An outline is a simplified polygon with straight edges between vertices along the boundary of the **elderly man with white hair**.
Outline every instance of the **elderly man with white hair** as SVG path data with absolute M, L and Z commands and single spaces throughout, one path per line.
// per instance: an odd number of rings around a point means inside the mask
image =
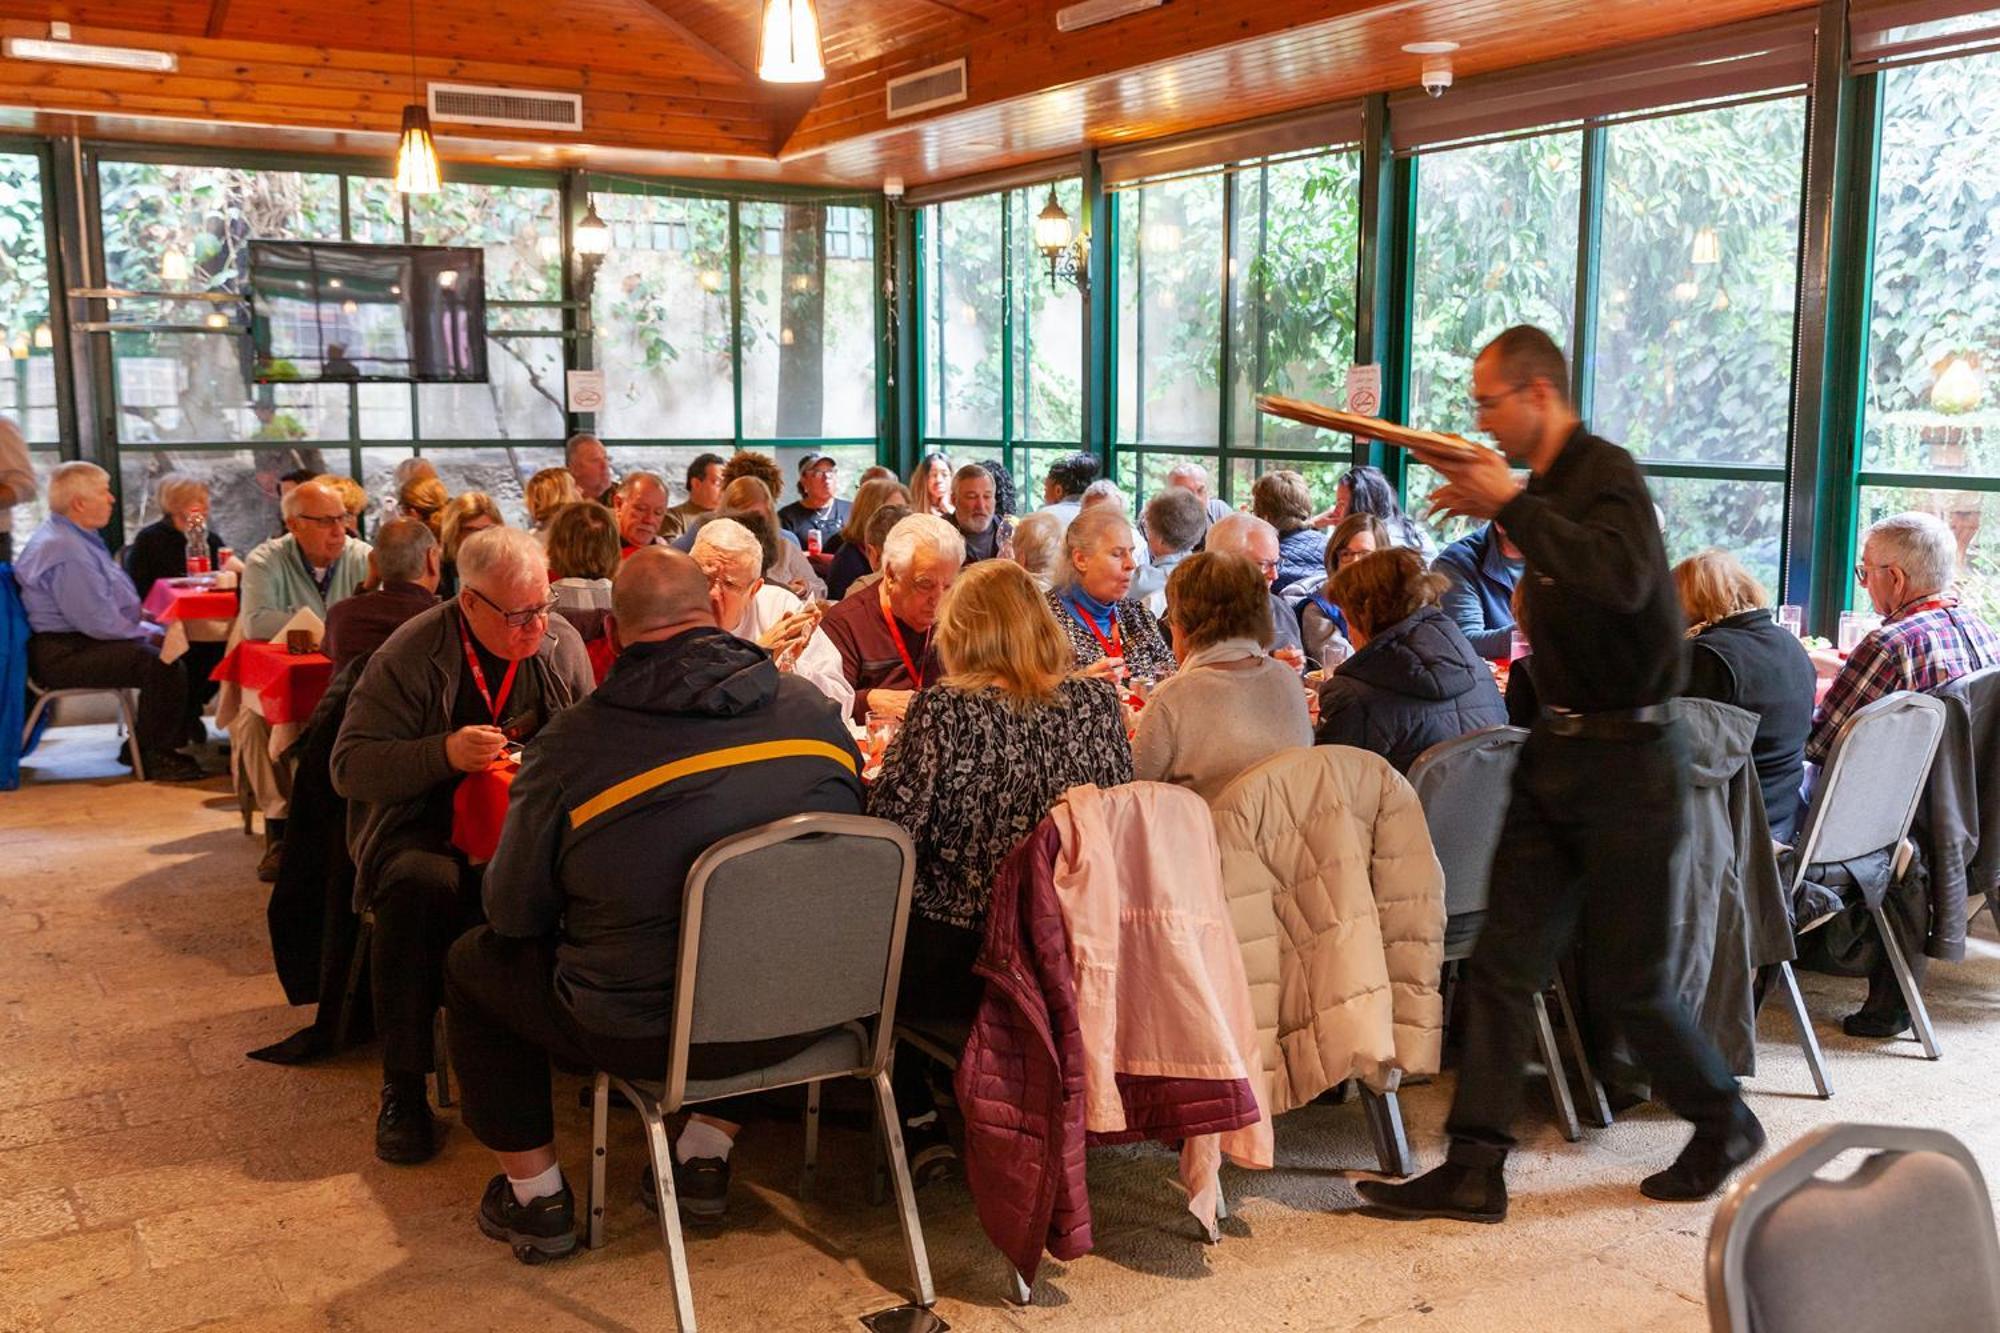
M 332 605 L 357 590 L 366 580 L 370 545 L 346 534 L 347 507 L 339 491 L 323 481 L 311 480 L 291 488 L 281 502 L 287 534 L 262 543 L 245 558 L 240 588 L 240 617 L 245 637 L 271 639 L 299 610 L 309 610 L 323 622 Z
M 377 922 L 370 942 L 375 1021 L 383 1040 L 384 1089 L 376 1129 L 376 1155 L 384 1161 L 408 1165 L 428 1160 L 437 1150 L 435 1126 L 426 1098 L 425 1075 L 433 1068 L 432 1029 L 441 996 L 443 958 L 456 935 L 479 920 L 481 870 L 461 844 L 471 842 L 457 809 L 460 784 L 469 775 L 482 774 L 592 689 L 593 674 L 580 638 L 565 619 L 553 617 L 545 551 L 532 533 L 504 526 L 475 532 L 459 549 L 457 596 L 410 619 L 374 654 L 354 689 L 330 761 L 334 788 L 351 802 L 348 825 L 358 909 L 372 909 Z
M 762 574 L 763 548 L 751 531 L 733 519 L 715 518 L 701 524 L 690 553 L 709 580 L 717 625 L 738 637 L 755 643 L 773 655 L 781 670 L 791 669 L 793 657 L 812 634 L 819 621 L 819 610 L 804 603 L 791 590 L 767 581 Z
M 1204 548 L 1210 552 L 1241 555 L 1258 566 L 1268 584 L 1276 578 L 1280 560 L 1280 541 L 1275 526 L 1249 513 L 1229 512 L 1208 529 Z M 1276 594 L 1270 594 L 1270 604 L 1274 633 L 1271 655 L 1298 668 L 1305 664 L 1298 617 Z
M 1956 542 L 1946 524 L 1928 513 L 1908 512 L 1881 519 L 1866 530 L 1855 573 L 1884 623 L 1854 647 L 1820 705 L 1804 752 L 1809 763 L 1823 763 L 1843 722 L 1857 710 L 1895 691 L 1928 691 L 1975 670 L 2000 663 L 2000 637 L 1978 617 L 1960 608 L 1949 591 L 1956 573 Z
M 964 539 L 949 520 L 932 514 L 913 514 L 898 522 L 883 544 L 882 578 L 873 592 L 847 599 L 828 611 L 798 659 L 794 672 L 816 685 L 857 723 L 865 722 L 870 711 L 901 719 L 914 693 L 937 681 L 942 674 L 932 636 L 940 604 L 965 563 Z
M 160 662 L 158 629 L 142 620 L 140 600 L 129 578 L 116 566 L 98 531 L 109 522 L 115 507 L 107 472 L 91 463 L 70 462 L 55 468 L 48 490 L 49 517 L 23 547 L 14 569 L 29 624 L 28 659 L 31 677 L 44 688 L 138 688 L 139 708 L 132 740 L 148 780 L 185 781 L 203 777 L 199 764 L 180 750 L 191 723 L 187 680 L 182 666 Z
M 1233 512 L 1227 503 L 1211 495 L 1209 474 L 1203 465 L 1189 460 L 1171 466 L 1166 475 L 1167 487 L 1182 489 L 1194 494 L 1202 503 L 1210 524 L 1218 522 Z

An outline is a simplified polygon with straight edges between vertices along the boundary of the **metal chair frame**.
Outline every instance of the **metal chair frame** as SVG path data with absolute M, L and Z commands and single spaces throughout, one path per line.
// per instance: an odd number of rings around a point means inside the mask
M 1955 1162 L 1968 1175 L 1976 1197 L 1985 1203 L 1989 1280 L 2000 1286 L 2000 1238 L 1996 1238 L 1990 1195 L 1976 1160 L 1957 1138 L 1941 1130 L 1909 1126 L 1839 1123 L 1811 1130 L 1786 1148 L 1732 1182 L 1712 1221 L 1705 1262 L 1707 1304 L 1712 1333 L 1753 1333 L 1745 1270 L 1750 1243 L 1761 1221 L 1831 1161 L 1846 1151 L 1872 1149 L 1895 1154 L 1922 1152 L 1941 1154 Z
M 810 1180 L 817 1159 L 818 1084 L 832 1077 L 856 1077 L 870 1082 L 888 1155 L 916 1305 L 932 1307 L 935 1295 L 888 1073 L 893 1044 L 894 1013 L 914 877 L 915 849 L 907 834 L 893 823 L 856 815 L 813 813 L 790 816 L 729 837 L 710 847 L 691 867 L 684 891 L 673 1025 L 665 1080 L 657 1084 L 596 1071 L 592 1092 L 593 1137 L 587 1246 L 599 1249 L 605 1212 L 609 1091 L 615 1085 L 638 1111 L 643 1121 L 659 1206 L 659 1221 L 678 1330 L 690 1333 L 697 1327 L 672 1171 L 672 1149 L 665 1118 L 688 1105 L 687 1080 L 704 902 L 710 879 L 727 862 L 797 839 L 827 835 L 874 838 L 893 843 L 901 854 L 902 866 L 880 1004 L 872 1033 L 862 1032 L 868 1062 L 850 1070 L 761 1086 L 760 1091 L 807 1084 L 804 1182 Z
M 46 689 L 30 677 L 28 684 L 32 698 L 21 736 L 23 747 L 33 735 L 44 713 L 56 702 L 64 698 L 111 695 L 116 703 L 127 739 L 134 777 L 139 781 L 146 781 L 143 760 L 136 738 L 137 690 L 130 687 L 105 686 Z

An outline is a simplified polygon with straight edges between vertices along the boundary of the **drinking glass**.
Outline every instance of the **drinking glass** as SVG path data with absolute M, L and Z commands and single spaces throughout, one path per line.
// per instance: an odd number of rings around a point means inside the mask
M 1843 611 L 1839 616 L 1837 644 L 1838 651 L 1843 655 L 1850 653 L 1867 635 L 1874 628 L 1877 618 L 1865 612 Z
M 1803 606 L 1787 604 L 1777 608 L 1776 615 L 1777 623 L 1795 637 L 1803 637 Z

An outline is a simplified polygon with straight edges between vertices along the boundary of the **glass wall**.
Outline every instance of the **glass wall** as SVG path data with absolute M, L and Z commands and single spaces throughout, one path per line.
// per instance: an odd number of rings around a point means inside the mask
M 18 543 L 45 515 L 43 501 L 48 471 L 55 465 L 60 437 L 50 296 L 47 232 L 41 158 L 33 153 L 0 151 L 0 337 L 4 337 L 6 352 L 0 359 L 0 413 L 17 423 L 30 447 L 30 460 L 38 477 L 37 497 L 14 507 L 12 521 Z
M 2000 54 L 1893 69 L 1881 76 L 1882 113 L 1878 185 L 1856 531 L 1890 513 L 1913 509 L 1935 513 L 1949 524 L 1960 546 L 1960 594 L 1981 616 L 2000 623 L 2000 539 L 1985 528 L 2000 524 L 2000 404 L 1995 401 L 1992 379 L 2000 352 L 2000 162 Z

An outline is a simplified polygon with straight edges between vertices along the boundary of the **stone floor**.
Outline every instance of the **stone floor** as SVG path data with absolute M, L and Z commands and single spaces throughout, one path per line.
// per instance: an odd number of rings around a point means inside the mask
M 471 1213 L 492 1161 L 456 1124 L 441 1159 L 421 1169 L 385 1167 L 370 1154 L 377 1079 L 367 1050 L 312 1069 L 247 1062 L 243 1054 L 300 1026 L 271 973 L 254 841 L 244 836 L 220 778 L 198 787 L 138 786 L 111 765 L 108 729 L 64 728 L 31 762 L 27 784 L 0 806 L 0 1331 L 146 1333 L 180 1329 L 669 1329 L 659 1236 L 634 1196 L 643 1150 L 629 1115 L 615 1125 L 607 1248 L 549 1268 L 525 1269 L 475 1230 Z M 1538 1114 L 1513 1169 L 1514 1215 L 1504 1227 L 1390 1224 L 1354 1216 L 1350 1182 L 1371 1163 L 1356 1107 L 1309 1107 L 1280 1125 L 1279 1170 L 1226 1176 L 1235 1211 L 1220 1245 L 1204 1246 L 1179 1206 L 1166 1153 L 1142 1148 L 1092 1154 L 1096 1253 L 1042 1270 L 1035 1307 L 1017 1311 L 1000 1302 L 1002 1265 L 982 1240 L 962 1186 L 942 1186 L 920 1197 L 941 1314 L 955 1329 L 1072 1328 L 1702 1330 L 1702 1253 L 1712 1207 L 1646 1204 L 1633 1183 L 1678 1150 L 1679 1126 L 1649 1107 L 1571 1146 Z M 821 1179 L 808 1203 L 795 1198 L 798 1130 L 778 1120 L 752 1126 L 741 1149 L 731 1226 L 690 1243 L 696 1311 L 709 1329 L 844 1329 L 901 1299 L 905 1272 L 891 1212 L 866 1204 L 862 1121 L 834 1122 L 823 1137 Z M 1857 1001 L 1855 983 L 1805 979 L 1838 1090 L 1831 1105 L 1817 1102 L 1783 1019 L 1770 1019 L 1752 1101 L 1779 1145 L 1834 1117 L 1945 1126 L 2000 1175 L 2000 1122 L 1992 1114 L 2000 1029 L 2000 945 L 1983 919 L 1967 963 L 1935 969 L 1931 995 L 1947 1057 L 1929 1065 L 1909 1040 L 1873 1046 L 1840 1037 L 1836 1019 Z M 1449 1080 L 1404 1094 L 1411 1141 L 1426 1163 L 1437 1157 Z M 588 1123 L 561 1081 L 561 1154 L 576 1179 L 585 1175 Z

